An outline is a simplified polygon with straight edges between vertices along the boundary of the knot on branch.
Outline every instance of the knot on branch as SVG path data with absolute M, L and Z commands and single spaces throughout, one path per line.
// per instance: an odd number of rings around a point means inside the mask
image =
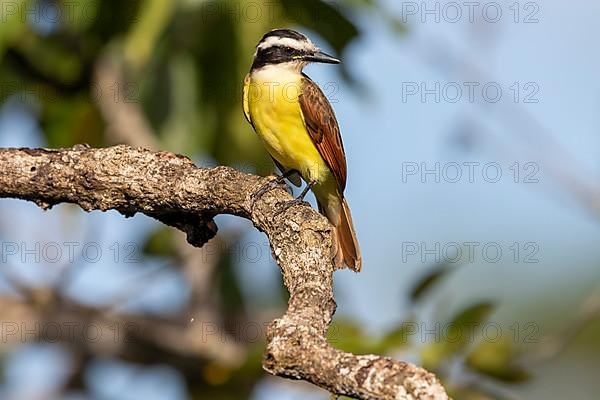
M 175 213 L 169 213 L 150 215 L 164 224 L 175 228 L 185 233 L 187 242 L 194 247 L 202 247 L 217 234 L 218 228 L 216 224 L 212 218 L 206 216 L 188 213 Z

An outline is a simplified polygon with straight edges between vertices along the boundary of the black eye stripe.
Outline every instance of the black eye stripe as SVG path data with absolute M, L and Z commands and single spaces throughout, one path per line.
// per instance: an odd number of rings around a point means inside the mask
M 299 49 L 294 47 L 283 45 L 274 45 L 276 46 L 265 47 L 267 48 L 262 48 L 258 50 L 258 54 L 272 52 L 270 53 L 291 54 L 306 54 L 307 50 L 303 49 Z
M 305 50 L 298 49 L 288 46 L 274 46 L 258 50 L 256 58 L 258 59 L 274 61 L 278 62 L 289 61 L 297 57 L 301 57 L 306 55 L 309 53 Z
M 288 46 L 273 46 L 263 49 L 259 49 L 254 60 L 252 68 L 258 68 L 270 64 L 274 64 L 291 61 L 298 57 L 306 56 L 309 53 L 305 50 L 301 50 Z

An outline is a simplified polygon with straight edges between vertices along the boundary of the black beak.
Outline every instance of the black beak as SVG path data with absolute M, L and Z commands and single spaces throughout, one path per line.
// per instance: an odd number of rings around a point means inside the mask
M 306 57 L 305 59 L 310 62 L 326 63 L 333 64 L 338 64 L 342 62 L 338 59 L 319 50 L 313 54 Z

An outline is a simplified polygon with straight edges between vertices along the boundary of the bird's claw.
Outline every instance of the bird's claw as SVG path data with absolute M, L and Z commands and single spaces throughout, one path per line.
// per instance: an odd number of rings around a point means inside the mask
M 254 201 L 263 196 L 265 193 L 274 189 L 280 185 L 279 181 L 276 178 L 275 180 L 271 180 L 265 184 L 262 185 L 259 189 L 254 192 L 251 196 Z
M 307 194 L 317 182 L 316 181 L 312 181 L 308 183 L 304 189 L 301 193 L 296 199 L 302 201 L 303 201 L 305 197 Z
M 252 209 L 256 201 L 260 198 L 266 193 L 282 185 L 285 185 L 285 190 L 290 194 L 290 188 L 285 182 L 286 177 L 282 176 L 277 176 L 277 178 L 271 180 L 263 185 L 251 195 L 252 205 Z
M 267 192 L 276 188 L 281 185 L 285 185 L 285 188 L 288 193 L 293 194 L 293 190 L 284 182 L 290 176 L 285 174 L 270 181 L 263 185 L 255 192 L 251 196 L 253 209 L 255 202 Z M 309 203 L 304 201 L 304 199 L 309 190 L 317 183 L 315 182 L 310 182 L 298 197 L 293 200 L 283 202 L 275 212 L 276 217 L 294 206 L 306 204 L 310 206 Z
M 290 208 L 295 206 L 304 205 L 310 205 L 309 203 L 304 201 L 301 199 L 294 199 L 292 200 L 286 201 L 278 204 L 278 206 L 274 213 L 275 216 L 278 216 L 285 212 Z

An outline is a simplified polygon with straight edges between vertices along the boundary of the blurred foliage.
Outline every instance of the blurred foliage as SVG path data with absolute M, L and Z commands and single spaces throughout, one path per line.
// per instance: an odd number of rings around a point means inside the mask
M 467 365 L 472 369 L 478 372 L 507 383 L 519 383 L 527 381 L 532 375 L 515 363 L 516 354 L 509 338 L 505 336 L 496 342 L 484 341 L 478 344 L 468 355 L 466 359 Z
M 432 268 L 416 281 L 407 297 L 413 302 L 413 308 L 409 313 L 409 317 L 398 323 L 395 328 L 378 337 L 368 333 L 363 327 L 350 320 L 342 319 L 334 320 L 328 333 L 328 341 L 338 348 L 358 354 L 370 353 L 385 354 L 402 359 L 414 360 L 418 364 L 436 373 L 443 381 L 454 399 L 469 400 L 506 399 L 513 397 L 505 392 L 506 385 L 515 385 L 528 382 L 533 374 L 522 364 L 528 350 L 523 349 L 511 334 L 507 334 L 510 328 L 498 336 L 496 328 L 501 325 L 491 319 L 497 304 L 493 301 L 485 300 L 465 305 L 448 318 L 443 317 L 447 312 L 434 313 L 428 320 L 418 320 L 417 315 L 424 315 L 420 307 L 429 306 L 435 310 L 443 308 L 429 294 L 435 290 L 440 291 L 443 285 L 457 269 L 443 263 Z M 494 327 L 490 332 L 486 332 L 486 327 Z
M 26 108 L 37 120 L 48 146 L 65 147 L 80 143 L 98 146 L 124 142 L 136 145 L 154 143 L 159 148 L 185 154 L 207 163 L 244 166 L 260 174 L 270 173 L 274 168 L 271 161 L 246 122 L 241 111 L 242 81 L 250 65 L 256 43 L 267 30 L 279 27 L 298 27 L 343 58 L 352 43 L 361 38 L 360 16 L 367 14 L 388 26 L 393 33 L 405 33 L 406 27 L 375 0 L 272 0 L 265 2 L 222 0 L 148 0 L 10 1 L 0 0 L 2 22 L 0 26 L 0 75 L 2 79 L 0 102 L 13 101 Z M 433 269 L 415 284 L 409 296 L 416 310 L 386 334 L 376 337 L 354 321 L 336 318 L 327 337 L 336 347 L 352 352 L 396 355 L 403 359 L 410 355 L 445 380 L 455 399 L 497 399 L 503 397 L 478 384 L 481 379 L 500 384 L 516 384 L 528 381 L 531 372 L 518 362 L 522 350 L 504 336 L 498 341 L 474 340 L 463 333 L 470 327 L 483 325 L 494 311 L 496 303 L 486 299 L 458 310 L 449 318 L 434 314 L 427 323 L 440 323 L 447 328 L 442 336 L 424 341 L 414 329 L 420 329 L 417 308 L 430 304 L 430 295 L 446 281 L 454 270 L 446 264 Z M 248 352 L 240 366 L 233 367 L 195 357 L 173 360 L 151 347 L 142 358 L 148 362 L 169 363 L 185 377 L 191 398 L 230 399 L 249 398 L 256 385 L 265 375 L 259 366 L 265 341 L 244 343 Z M 253 319 L 234 270 L 235 261 L 229 252 L 223 251 L 215 271 L 212 299 L 222 316 L 226 331 L 234 335 L 239 324 Z M 161 227 L 146 236 L 144 251 L 147 256 L 182 260 L 170 229 Z M 358 86 L 346 64 L 335 70 L 353 88 Z M 457 383 L 451 379 L 457 368 L 478 378 Z M 272 305 L 282 306 L 286 292 L 272 293 Z M 133 123 L 126 118 L 136 118 L 143 123 Z M 53 17 L 55 8 L 60 10 L 59 17 Z
M 417 303 L 426 298 L 426 295 L 439 284 L 450 270 L 450 265 L 442 265 L 434 268 L 422 277 L 414 286 L 410 293 L 410 298 L 413 303 Z
M 175 257 L 178 255 L 172 235 L 172 230 L 165 226 L 157 229 L 147 237 L 143 249 L 144 254 L 151 256 L 156 256 Z
M 37 122 L 43 136 L 42 146 L 67 147 L 79 143 L 102 146 L 123 142 L 138 146 L 149 146 L 185 154 L 207 164 L 232 165 L 262 174 L 273 172 L 273 164 L 244 118 L 241 109 L 242 81 L 249 68 L 256 44 L 267 30 L 282 27 L 299 28 L 343 58 L 350 44 L 362 36 L 358 19 L 365 14 L 378 18 L 398 33 L 401 25 L 375 1 L 365 0 L 328 1 L 324 0 L 276 0 L 265 2 L 226 0 L 77 0 L 0 0 L 0 75 L 2 79 L 0 103 L 10 102 L 27 111 Z M 132 348 L 130 362 L 166 363 L 178 369 L 187 382 L 192 398 L 231 399 L 248 398 L 265 373 L 259 367 L 265 341 L 245 343 L 244 338 L 237 338 L 248 350 L 242 365 L 234 367 L 192 357 L 175 357 L 151 346 L 142 351 Z M 265 317 L 250 314 L 233 267 L 237 261 L 228 250 L 240 237 L 230 238 L 222 250 L 212 279 L 210 301 L 220 314 L 225 331 L 235 336 L 238 325 Z M 171 260 L 170 265 L 185 262 L 171 230 L 160 227 L 147 234 L 143 248 L 146 257 Z M 370 344 L 371 350 L 378 351 L 398 342 L 399 332 Z M 367 336 L 346 335 L 341 346 L 356 347 L 367 342 Z M 283 307 L 287 293 L 282 289 L 270 295 L 271 308 Z M 358 87 L 346 64 L 336 69 L 347 84 Z M 81 370 L 72 379 L 73 389 L 84 386 Z
M 474 331 L 486 321 L 493 308 L 492 304 L 488 302 L 484 302 L 471 305 L 457 313 L 457 314 L 444 324 L 443 335 L 439 335 L 445 340 L 436 340 L 424 349 L 422 355 L 424 368 L 434 369 L 446 359 L 458 352 L 465 350 L 465 347 L 473 340 L 467 332 Z

